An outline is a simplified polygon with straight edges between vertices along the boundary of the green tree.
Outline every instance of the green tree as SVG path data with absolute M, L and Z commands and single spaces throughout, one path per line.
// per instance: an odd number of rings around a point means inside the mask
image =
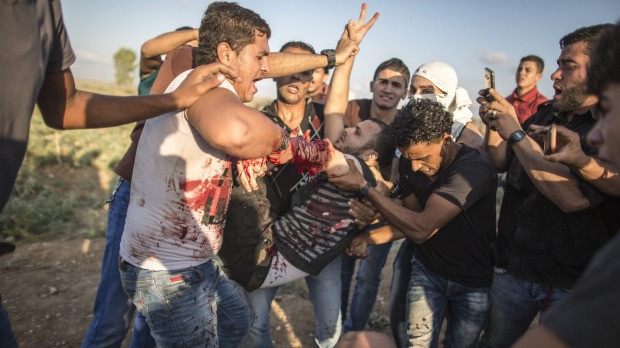
M 136 53 L 132 49 L 123 47 L 116 52 L 113 57 L 114 61 L 116 82 L 118 85 L 125 86 L 130 86 L 134 78 L 135 70 L 137 66 L 135 63 L 136 57 Z

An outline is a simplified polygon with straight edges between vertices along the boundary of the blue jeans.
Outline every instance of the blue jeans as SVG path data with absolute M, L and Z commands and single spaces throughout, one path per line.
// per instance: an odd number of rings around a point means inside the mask
M 127 181 L 121 178 L 118 182 L 109 199 L 109 206 L 107 236 L 106 244 L 102 261 L 101 278 L 95 299 L 92 322 L 82 342 L 82 348 L 93 347 L 120 347 L 123 340 L 128 332 L 135 308 L 123 290 L 118 269 L 118 262 L 120 243 L 124 228 L 130 196 L 131 184 Z M 155 343 L 151 336 L 143 316 L 139 313 L 135 318 L 131 344 L 131 348 L 144 348 L 155 347 Z
M 444 318 L 447 319 L 447 326 L 443 343 L 443 347 L 473 347 L 476 343 L 480 333 L 485 327 L 490 306 L 489 295 L 490 287 L 475 288 L 465 286 L 438 275 L 429 269 L 419 260 L 414 257 L 412 261 L 412 267 L 407 302 L 407 331 L 409 346 L 424 347 L 437 347 L 440 331 Z
M 139 311 L 144 315 L 158 346 L 165 347 L 179 346 L 188 347 L 236 347 L 244 337 L 251 319 L 249 307 L 242 290 L 237 284 L 228 279 L 218 266 L 209 261 L 197 266 L 178 270 L 151 271 L 137 267 L 125 262 L 120 262 L 120 271 L 123 287 Z M 228 311 L 221 310 L 216 307 L 217 297 L 226 302 Z M 221 313 L 227 333 L 218 329 L 218 317 Z
M 342 330 L 340 311 L 340 284 L 341 258 L 337 257 L 324 268 L 318 276 L 307 276 L 306 281 L 310 294 L 314 310 L 317 330 L 315 341 L 318 347 L 334 347 L 340 337 Z M 243 343 L 244 347 L 274 347 L 269 332 L 269 315 L 272 301 L 277 291 L 277 287 L 270 288 L 260 288 L 249 293 L 249 299 L 256 315 L 254 323 L 250 332 Z
M 365 327 L 376 300 L 377 295 L 381 280 L 381 273 L 392 245 L 392 242 L 384 244 L 368 246 L 369 257 L 361 260 L 356 275 L 356 284 L 354 290 L 348 315 L 347 314 L 349 291 L 356 259 L 345 255 L 342 256 L 343 260 L 342 273 L 341 277 L 342 281 L 342 288 L 341 309 L 344 320 L 344 332 L 353 331 L 361 331 Z
M 11 348 L 16 348 L 18 347 L 15 335 L 14 334 L 8 314 L 4 308 L 1 301 L 1 295 L 0 297 L 0 342 L 2 347 Z
M 219 273 L 218 282 L 216 288 L 215 299 L 217 306 L 217 315 L 219 346 L 221 348 L 235 348 L 239 347 L 251 328 L 254 315 L 244 289 L 235 282 L 228 278 L 221 268 L 221 263 L 215 259 L 213 261 L 218 268 Z
M 478 346 L 483 347 L 509 347 L 522 335 L 527 331 L 533 320 L 539 312 L 543 312 L 549 307 L 566 298 L 570 292 L 564 289 L 555 288 L 524 280 L 516 276 L 507 273 L 502 269 L 496 268 L 491 289 L 491 310 L 488 324 Z
M 407 347 L 407 316 L 406 307 L 407 299 L 407 295 L 409 284 L 409 280 L 411 273 L 411 263 L 413 256 L 414 243 L 408 239 L 404 239 L 394 260 L 393 267 L 393 273 L 389 297 L 389 319 L 393 338 L 398 348 L 402 348 Z

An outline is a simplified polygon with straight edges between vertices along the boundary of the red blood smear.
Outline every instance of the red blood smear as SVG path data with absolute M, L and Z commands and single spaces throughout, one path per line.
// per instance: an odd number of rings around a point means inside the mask
M 293 150 L 294 148 L 293 161 L 300 173 L 305 169 L 307 169 L 310 175 L 315 175 L 320 172 L 331 157 L 331 152 L 329 151 L 328 142 L 325 140 L 316 140 L 309 142 L 304 141 L 301 137 L 297 137 L 290 140 L 294 143 Z

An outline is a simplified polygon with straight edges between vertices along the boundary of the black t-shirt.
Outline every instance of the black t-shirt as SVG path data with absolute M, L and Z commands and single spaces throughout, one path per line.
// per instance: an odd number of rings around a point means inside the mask
M 580 190 L 590 203 L 590 207 L 577 212 L 565 213 L 538 190 L 515 155 L 509 150 L 507 154 L 507 168 L 506 185 L 498 225 L 498 236 L 496 256 L 497 265 L 512 274 L 531 281 L 555 287 L 567 289 L 571 288 L 594 254 L 620 226 L 620 199 L 607 196 L 575 174 Z M 559 124 L 579 134 L 583 151 L 590 156 L 596 156 L 596 149 L 587 145 L 586 136 L 596 121 L 591 111 L 581 115 L 575 115 L 569 123 L 563 115 L 555 115 L 551 102 L 540 107 L 538 112 L 530 117 L 524 124 L 523 128 L 527 130 L 531 124 L 542 125 Z
M 462 145 L 454 160 L 447 167 L 440 169 L 434 182 L 420 172 L 414 172 L 411 167 L 411 162 L 401 155 L 399 166 L 403 198 L 414 193 L 424 207 L 430 196 L 435 194 L 449 201 L 461 209 L 461 213 L 443 227 L 435 234 L 423 243 L 415 245 L 414 254 L 417 259 L 423 262 L 426 267 L 444 277 L 469 287 L 487 287 L 491 285 L 494 260 L 491 248 L 496 236 L 495 211 L 497 180 L 495 171 L 488 160 L 475 149 Z

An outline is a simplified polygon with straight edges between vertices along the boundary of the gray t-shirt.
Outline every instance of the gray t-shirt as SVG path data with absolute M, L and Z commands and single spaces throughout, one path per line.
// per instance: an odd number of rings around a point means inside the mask
M 550 309 L 542 318 L 542 323 L 558 336 L 563 342 L 572 347 L 618 347 L 620 343 L 620 234 L 618 234 L 597 253 L 575 285 L 571 294 L 566 299 Z
M 57 72 L 68 68 L 76 60 L 63 23 L 60 1 L 41 0 L 31 1 L 18 0 L 16 1 L 0 1 L 0 63 L 0 75 L 2 79 L 0 86 L 0 165 L 3 169 L 0 178 L 0 212 L 2 211 L 10 194 L 26 150 L 31 118 L 34 106 L 47 72 Z

